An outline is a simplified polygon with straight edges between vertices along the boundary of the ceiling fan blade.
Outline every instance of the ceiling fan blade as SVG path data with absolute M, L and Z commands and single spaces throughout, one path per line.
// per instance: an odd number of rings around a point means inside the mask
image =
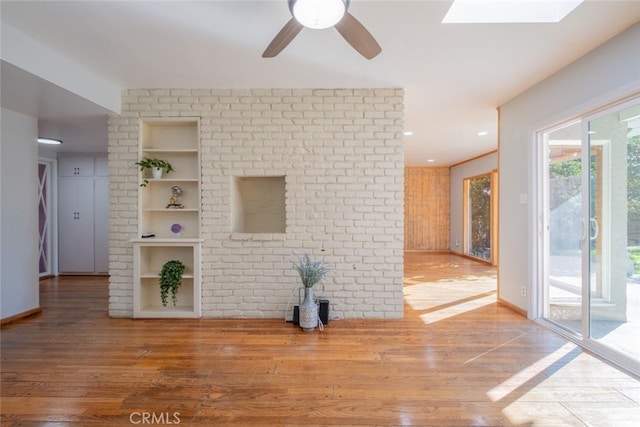
M 274 57 L 280 53 L 297 35 L 301 31 L 303 27 L 296 19 L 291 18 L 284 26 L 271 42 L 262 55 L 263 58 L 267 58 Z
M 334 26 L 347 42 L 362 55 L 367 59 L 371 59 L 378 55 L 382 50 L 380 46 L 375 39 L 363 25 L 352 15 L 348 12 L 346 12 L 342 20 Z

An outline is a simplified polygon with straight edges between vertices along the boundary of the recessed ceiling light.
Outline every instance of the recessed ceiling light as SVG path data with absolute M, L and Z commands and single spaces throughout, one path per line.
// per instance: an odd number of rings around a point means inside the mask
M 427 162 L 432 163 L 436 160 L 433 159 L 428 159 Z
M 62 141 L 60 140 L 48 138 L 40 138 L 40 136 L 37 140 L 39 143 L 53 145 L 58 145 L 62 144 Z
M 455 0 L 442 21 L 444 23 L 558 23 L 584 1 L 582 0 L 460 0 Z
M 488 135 L 488 132 L 486 131 L 481 131 L 476 134 L 479 136 L 484 136 Z
M 410 136 L 413 135 L 413 132 L 411 131 L 406 131 L 402 133 L 406 136 Z

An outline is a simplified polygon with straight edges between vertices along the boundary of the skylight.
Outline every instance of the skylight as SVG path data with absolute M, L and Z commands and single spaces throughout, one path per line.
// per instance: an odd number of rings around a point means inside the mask
M 449 10 L 443 19 L 442 23 L 555 23 L 559 22 L 584 1 L 582 0 L 454 0 Z

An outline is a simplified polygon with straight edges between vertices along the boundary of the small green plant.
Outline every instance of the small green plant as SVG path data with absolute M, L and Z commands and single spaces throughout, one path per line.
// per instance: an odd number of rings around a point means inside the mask
M 140 171 L 144 173 L 146 170 L 150 170 L 154 168 L 162 169 L 166 174 L 174 170 L 171 164 L 167 161 L 163 159 L 152 158 L 148 157 L 145 157 L 138 162 L 134 163 L 140 167 Z M 140 186 L 142 187 L 146 187 L 148 183 L 148 179 L 144 178 Z
M 317 283 L 324 279 L 331 270 L 330 266 L 322 260 L 312 259 L 308 253 L 298 258 L 298 262 L 294 264 L 294 269 L 299 273 L 302 282 L 305 288 L 311 288 Z
M 180 260 L 170 260 L 164 264 L 161 270 L 159 281 L 160 285 L 162 305 L 166 307 L 167 305 L 167 299 L 170 291 L 172 295 L 172 300 L 174 307 L 177 303 L 177 294 L 182 282 L 182 276 L 186 267 Z

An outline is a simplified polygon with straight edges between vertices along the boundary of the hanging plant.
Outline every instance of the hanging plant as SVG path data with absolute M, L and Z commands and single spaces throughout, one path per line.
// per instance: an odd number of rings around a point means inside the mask
M 166 307 L 167 305 L 167 300 L 169 292 L 171 292 L 173 305 L 177 305 L 177 293 L 182 281 L 182 276 L 186 267 L 180 260 L 170 260 L 164 264 L 161 270 L 159 281 L 160 285 L 162 305 Z

